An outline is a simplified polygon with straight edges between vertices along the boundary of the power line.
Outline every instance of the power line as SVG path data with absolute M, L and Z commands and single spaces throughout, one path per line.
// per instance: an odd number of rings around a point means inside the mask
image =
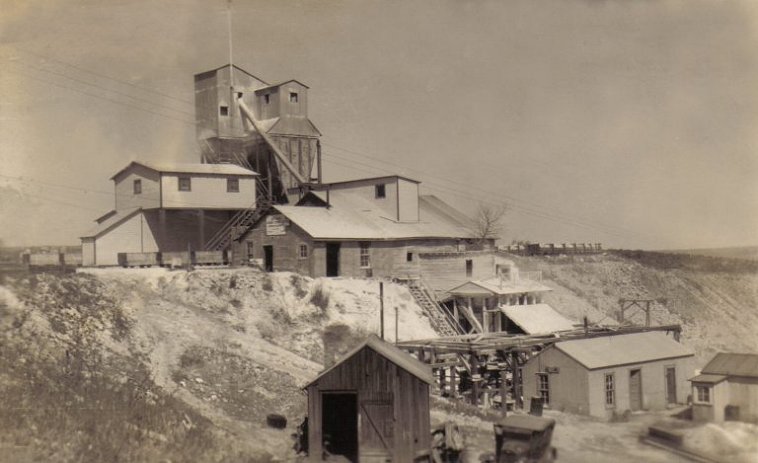
M 137 85 L 133 83 L 95 72 L 58 59 L 28 50 L 19 48 L 16 48 L 20 51 L 34 56 L 58 63 L 85 73 L 116 82 L 144 91 L 148 92 L 191 105 L 195 105 L 192 101 L 179 98 L 150 88 Z

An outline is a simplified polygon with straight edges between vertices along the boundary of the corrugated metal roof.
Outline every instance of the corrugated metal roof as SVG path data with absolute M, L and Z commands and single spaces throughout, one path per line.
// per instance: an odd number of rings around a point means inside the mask
M 384 341 L 375 335 L 371 335 L 363 342 L 337 360 L 333 365 L 323 371 L 315 378 L 307 384 L 304 388 L 306 388 L 317 381 L 322 377 L 353 356 L 365 347 L 371 348 L 374 351 L 399 367 L 412 374 L 421 380 L 429 384 L 434 384 L 431 367 L 419 361 L 411 356 L 407 353 Z
M 387 213 L 368 200 L 363 199 L 347 191 L 330 191 L 330 202 L 333 207 L 275 206 L 277 210 L 315 239 L 338 240 L 385 240 L 427 238 L 453 238 L 468 239 L 476 237 L 465 226 L 446 215 L 441 214 L 434 208 L 429 206 L 424 197 L 419 197 L 419 210 L 420 220 L 416 222 L 398 222 L 389 218 Z
M 722 381 L 727 379 L 728 377 L 724 375 L 701 374 L 689 379 L 690 382 L 697 382 L 715 384 L 719 383 Z
M 126 209 L 127 210 L 118 211 L 98 224 L 98 225 L 79 238 L 87 238 L 98 237 L 119 224 L 128 219 L 141 210 L 141 207 Z
M 530 292 L 537 292 L 552 291 L 550 288 L 536 281 L 524 279 L 512 280 L 501 279 L 497 277 L 481 280 L 472 280 L 449 290 L 447 292 L 451 294 L 469 294 L 465 291 L 473 291 L 478 294 L 482 292 L 477 290 L 470 285 L 475 285 L 489 293 L 496 295 L 518 294 Z
M 645 332 L 567 341 L 556 343 L 555 347 L 568 355 L 589 369 L 594 369 L 612 366 L 641 363 L 658 360 L 692 356 L 694 355 L 692 350 L 675 341 L 664 333 L 657 331 Z
M 702 373 L 733 376 L 754 377 L 758 377 L 758 354 L 740 353 L 719 353 L 702 369 Z
M 547 304 L 534 304 L 530 305 L 508 306 L 501 306 L 500 309 L 506 316 L 528 334 L 544 334 L 567 330 L 575 329 L 574 322 L 560 314 Z
M 188 163 L 162 163 L 151 161 L 133 161 L 110 178 L 113 179 L 134 165 L 140 165 L 157 172 L 166 173 L 186 173 L 191 174 L 222 175 L 253 176 L 259 175 L 257 173 L 234 164 L 210 164 Z

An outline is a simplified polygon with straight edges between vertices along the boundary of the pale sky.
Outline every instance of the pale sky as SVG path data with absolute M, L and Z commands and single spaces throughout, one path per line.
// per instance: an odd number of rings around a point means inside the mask
M 566 0 L 482 1 L 407 0 L 403 1 L 233 1 L 234 63 L 270 83 L 295 78 L 309 85 L 309 115 L 322 133 L 326 181 L 396 172 L 421 180 L 423 192 L 441 197 L 469 213 L 481 202 L 508 204 L 504 240 L 521 239 L 539 242 L 600 242 L 613 247 L 658 249 L 758 245 L 758 3 L 747 1 Z M 110 177 L 134 158 L 200 162 L 194 130 L 193 75 L 228 63 L 226 0 L 62 0 L 56 1 L 0 0 L 0 240 L 11 245 L 72 244 L 114 205 Z

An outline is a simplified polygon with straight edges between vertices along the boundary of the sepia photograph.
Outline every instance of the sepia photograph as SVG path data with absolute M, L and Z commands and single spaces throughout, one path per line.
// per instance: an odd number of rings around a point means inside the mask
M 255 463 L 262 462 L 425 463 L 758 462 L 758 2 L 740 0 L 0 0 L 0 463 Z

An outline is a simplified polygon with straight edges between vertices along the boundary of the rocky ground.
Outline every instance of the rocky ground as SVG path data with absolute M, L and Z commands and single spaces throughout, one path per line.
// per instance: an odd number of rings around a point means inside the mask
M 289 273 L 266 274 L 252 269 L 208 269 L 189 272 L 158 269 L 107 269 L 69 275 L 18 275 L 3 278 L 0 288 L 0 461 L 207 461 L 211 462 L 290 461 L 295 458 L 290 435 L 305 413 L 306 398 L 301 388 L 322 369 L 324 336 L 348 342 L 379 330 L 379 298 L 377 281 L 346 279 L 312 279 Z M 587 315 L 594 322 L 613 323 L 618 297 L 667 297 L 667 305 L 655 308 L 654 323 L 681 323 L 684 327 L 683 342 L 694 347 L 703 360 L 717 350 L 758 351 L 758 271 L 645 260 L 633 256 L 603 255 L 565 258 L 515 258 L 522 269 L 543 271 L 544 282 L 555 289 L 546 302 L 575 320 Z M 629 421 L 611 424 L 548 410 L 558 422 L 555 439 L 561 461 L 673 461 L 670 454 L 638 443 L 638 435 L 653 421 L 666 418 L 659 414 L 633 415 Z M 434 424 L 453 419 L 461 426 L 468 441 L 467 460 L 474 461 L 494 446 L 492 425 L 497 415 L 434 397 L 432 416 Z M 427 320 L 404 287 L 385 283 L 386 336 L 393 341 L 396 306 L 400 340 L 434 336 Z M 749 427 L 736 430 L 709 429 L 692 432 L 691 441 L 709 448 L 724 444 L 725 436 L 736 439 L 731 448 L 743 448 L 758 431 Z M 283 414 L 289 421 L 285 431 L 265 427 L 265 418 L 268 413 Z M 732 461 L 747 461 L 737 452 Z

